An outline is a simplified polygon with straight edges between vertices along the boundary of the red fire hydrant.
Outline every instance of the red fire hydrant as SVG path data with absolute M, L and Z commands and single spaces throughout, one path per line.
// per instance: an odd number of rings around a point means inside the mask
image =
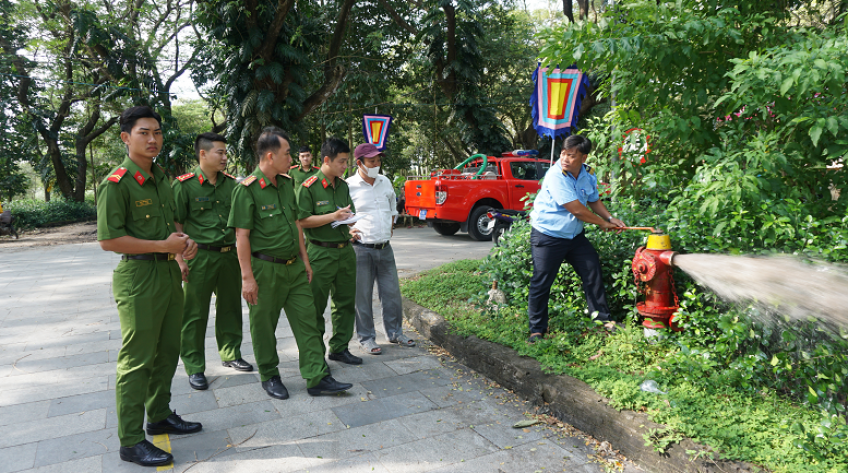
M 671 248 L 670 237 L 652 228 L 648 227 L 639 229 L 649 229 L 654 233 L 648 237 L 647 247 L 641 247 L 637 249 L 632 263 L 632 267 L 638 291 L 645 295 L 645 302 L 637 302 L 636 309 L 644 317 L 643 326 L 650 329 L 657 329 L 670 328 L 676 331 L 683 330 L 675 324 L 674 318 L 679 308 L 679 301 L 676 292 L 673 277 L 673 259 L 676 254 Z

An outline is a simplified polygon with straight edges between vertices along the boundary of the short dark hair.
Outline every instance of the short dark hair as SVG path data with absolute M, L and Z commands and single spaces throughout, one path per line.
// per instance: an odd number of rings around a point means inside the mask
M 569 135 L 564 141 L 562 148 L 562 150 L 567 150 L 576 148 L 581 154 L 587 155 L 591 152 L 592 148 L 592 142 L 588 138 L 583 135 Z
M 199 158 L 199 152 L 201 149 L 208 152 L 211 149 L 214 142 L 222 142 L 226 144 L 226 138 L 219 134 L 210 132 L 206 132 L 197 136 L 195 140 L 194 147 L 195 155 Z
M 148 106 L 143 105 L 141 106 L 135 106 L 124 110 L 119 119 L 120 128 L 121 132 L 131 133 L 131 131 L 137 121 L 142 118 L 154 118 L 158 123 L 161 128 L 161 116 Z
M 311 148 L 310 150 L 309 146 L 304 145 L 300 147 L 298 153 L 311 153 Z
M 321 151 L 321 157 L 320 159 L 323 163 L 323 157 L 328 157 L 333 160 L 341 153 L 350 153 L 350 149 L 346 141 L 336 137 L 330 137 L 322 144 Z
M 280 138 L 285 140 L 290 145 L 291 142 L 288 134 L 280 128 L 274 126 L 270 126 L 262 129 L 256 143 L 256 150 L 257 162 L 261 161 L 262 157 L 269 152 L 276 152 L 281 147 L 279 140 Z

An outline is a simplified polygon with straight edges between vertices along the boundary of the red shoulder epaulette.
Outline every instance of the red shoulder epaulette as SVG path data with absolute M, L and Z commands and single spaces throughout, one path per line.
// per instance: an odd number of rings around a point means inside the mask
M 251 175 L 241 181 L 241 184 L 245 186 L 248 186 L 257 180 L 256 176 Z
M 235 177 L 225 172 L 222 172 L 223 175 L 232 179 L 235 179 Z
M 314 175 L 310 177 L 302 183 L 303 186 L 308 188 L 318 180 L 317 176 L 314 176 Z
M 313 170 L 320 170 L 320 167 L 316 166 L 312 166 Z
M 177 177 L 177 180 L 181 181 L 179 182 L 183 182 L 186 180 L 191 178 L 195 176 L 195 173 L 191 172 Z
M 113 182 L 118 183 L 127 171 L 127 169 L 123 167 L 119 167 L 107 180 Z

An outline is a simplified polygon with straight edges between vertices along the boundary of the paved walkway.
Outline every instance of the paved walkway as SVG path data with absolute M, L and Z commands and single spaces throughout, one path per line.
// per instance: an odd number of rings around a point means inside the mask
M 470 472 L 599 471 L 582 439 L 563 436 L 545 426 L 514 430 L 511 425 L 524 418 L 524 403 L 461 366 L 429 353 L 427 342 L 408 349 L 387 344 L 383 333 L 377 335 L 385 353 L 379 356 L 365 355 L 351 343 L 352 352 L 366 358 L 363 366 L 351 367 L 330 361 L 335 378 L 355 384 L 347 395 L 311 398 L 298 371 L 296 346 L 284 315 L 277 333 L 281 375 L 292 397 L 284 402 L 268 398 L 254 373 L 243 374 L 220 366 L 213 338 L 206 338 L 208 391 L 192 391 L 181 363 L 173 382 L 171 407 L 188 420 L 203 422 L 203 432 L 188 436 L 156 436 L 153 441 L 173 452 L 176 464 L 156 470 L 207 472 Z M 0 473 L 24 471 L 43 473 L 74 472 L 99 473 L 154 471 L 119 460 L 115 408 L 115 362 L 120 345 L 120 326 L 111 291 L 111 273 L 118 261 L 117 255 L 103 252 L 95 242 L 20 250 L 0 250 Z M 467 236 L 439 237 L 430 229 L 398 230 L 393 242 L 402 276 L 455 259 L 483 257 L 491 244 L 470 241 Z M 254 363 L 245 309 L 244 358 Z

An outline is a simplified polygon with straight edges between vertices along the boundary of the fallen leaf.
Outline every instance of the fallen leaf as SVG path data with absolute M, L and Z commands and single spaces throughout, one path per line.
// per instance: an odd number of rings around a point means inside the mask
M 513 428 L 523 428 L 531 426 L 536 424 L 540 421 L 536 419 L 525 419 L 520 421 L 513 425 Z

